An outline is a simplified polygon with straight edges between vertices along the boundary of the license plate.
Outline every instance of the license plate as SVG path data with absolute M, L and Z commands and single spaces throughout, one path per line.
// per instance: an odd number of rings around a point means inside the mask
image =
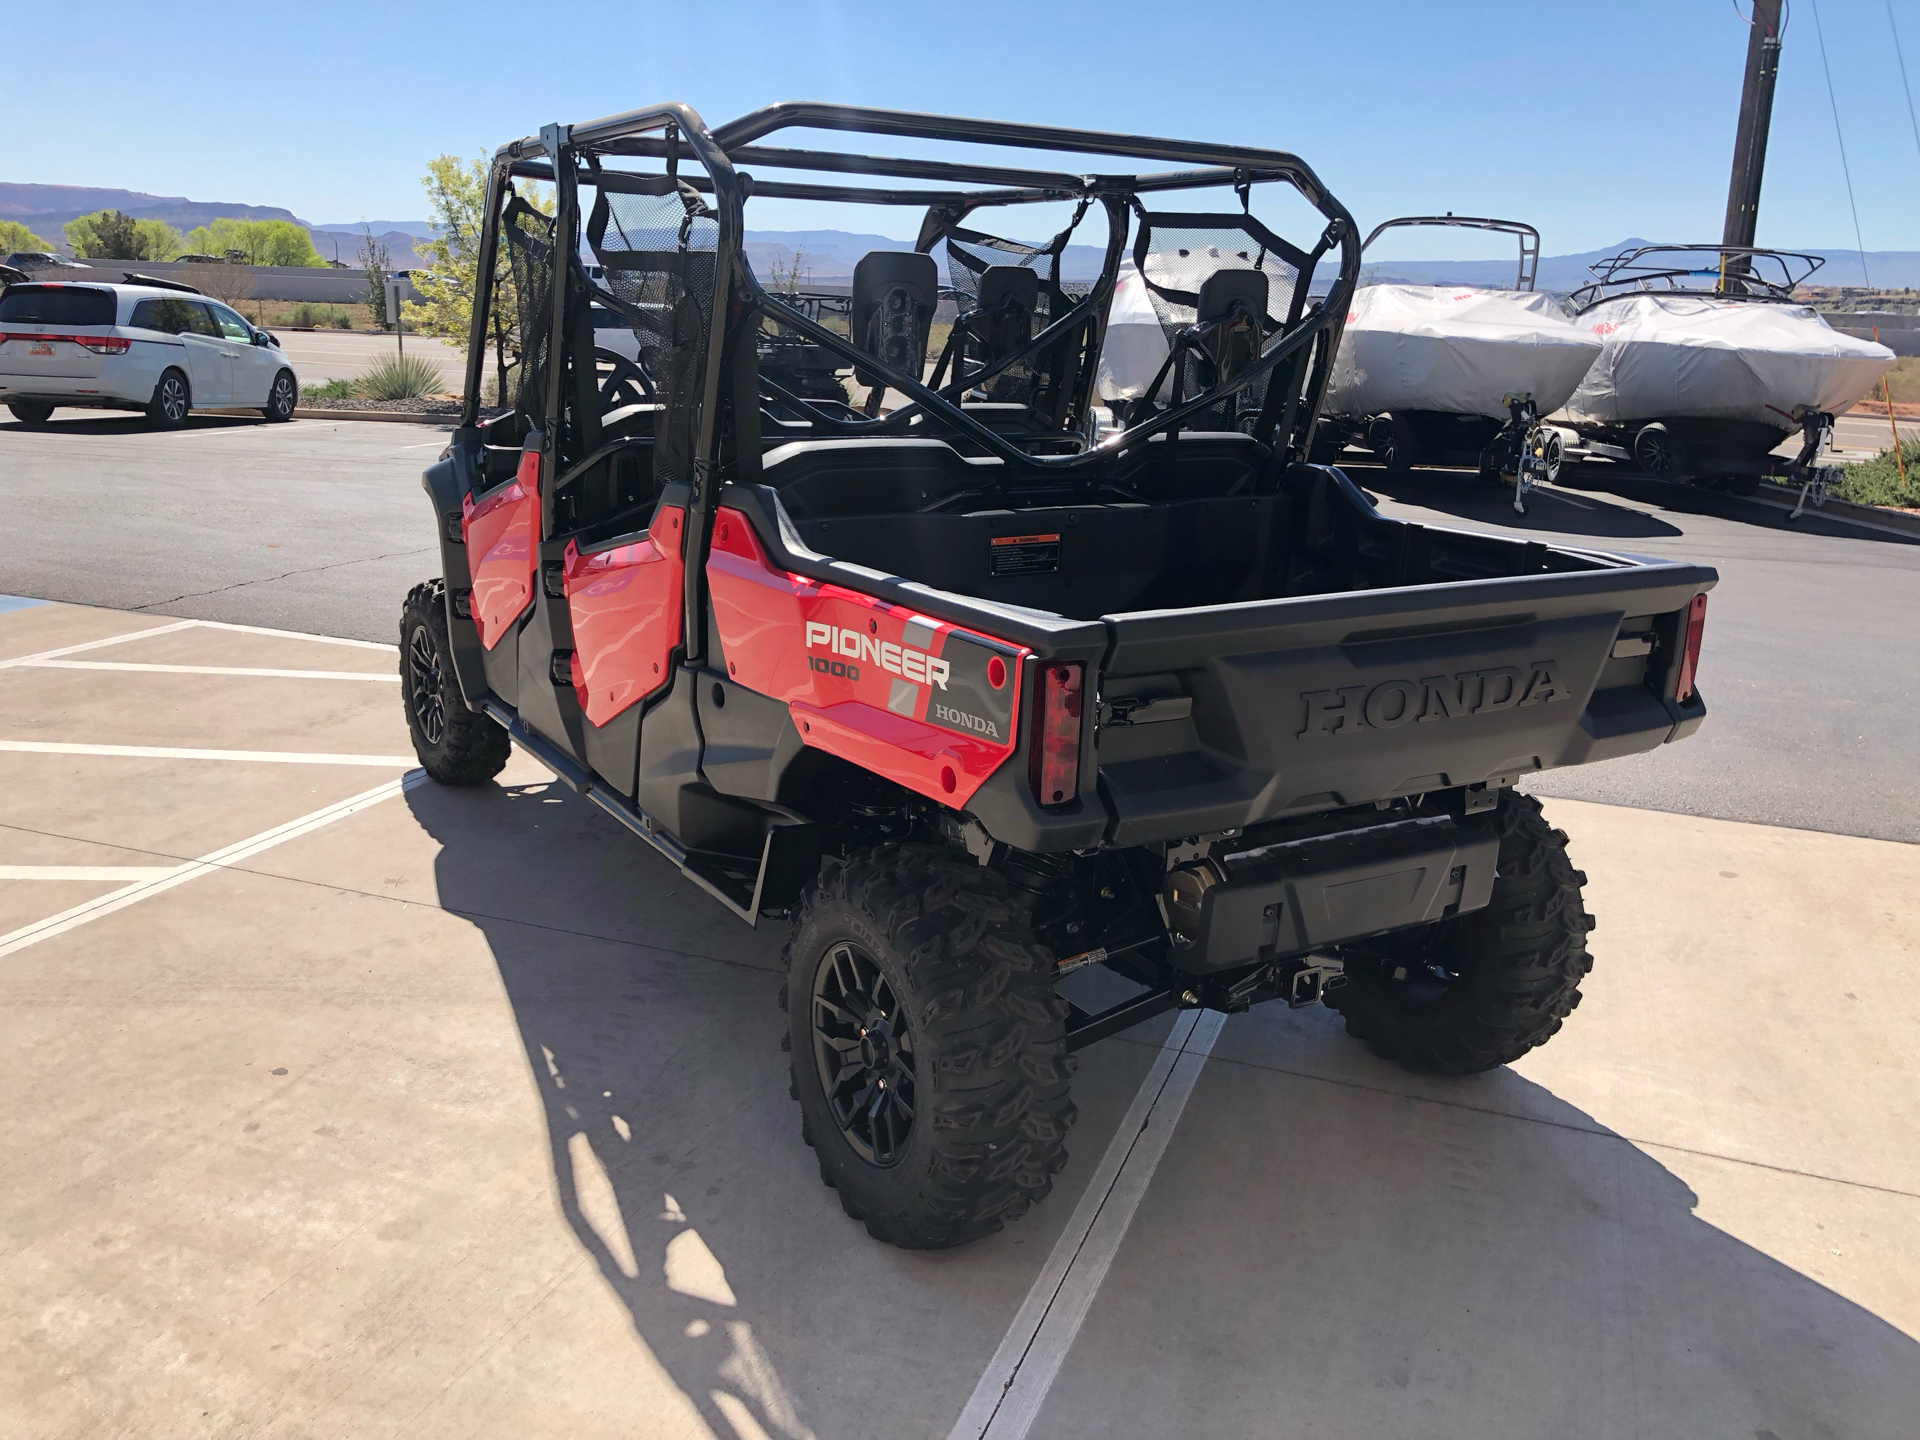
M 29 347 L 28 355 L 53 357 L 54 351 L 52 345 L 47 343 L 38 343 Z

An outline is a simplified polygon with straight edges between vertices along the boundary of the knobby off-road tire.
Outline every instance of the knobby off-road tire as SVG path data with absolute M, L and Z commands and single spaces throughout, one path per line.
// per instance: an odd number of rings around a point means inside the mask
M 432 779 L 447 785 L 475 785 L 491 779 L 504 768 L 511 750 L 506 731 L 490 717 L 468 710 L 454 669 L 447 625 L 444 581 L 437 579 L 417 585 L 408 595 L 401 620 L 399 665 L 404 705 L 414 747 L 423 767 Z
M 1068 1093 L 1074 1062 L 1065 1044 L 1066 1003 L 1054 991 L 1054 956 L 1033 938 L 1029 905 L 996 873 L 934 845 L 892 845 L 826 863 L 803 899 L 786 953 L 787 977 L 778 1002 L 788 1016 L 793 1095 L 801 1105 L 803 1137 L 815 1147 L 823 1181 L 838 1191 L 843 1209 L 879 1240 L 912 1249 L 944 1249 L 992 1234 L 1046 1196 L 1067 1158 L 1064 1138 L 1077 1113 Z M 851 999 L 858 992 L 870 1002 L 864 1014 Z
M 1506 790 L 1492 820 L 1501 840 L 1491 902 L 1483 910 L 1353 948 L 1343 984 L 1328 990 L 1327 1003 L 1345 1016 L 1347 1031 L 1382 1056 L 1417 1071 L 1468 1075 L 1510 1062 L 1551 1038 L 1580 1001 L 1579 984 L 1592 966 L 1584 944 L 1593 925 L 1580 896 L 1586 877 L 1567 860 L 1565 832 L 1547 827 L 1537 799 Z

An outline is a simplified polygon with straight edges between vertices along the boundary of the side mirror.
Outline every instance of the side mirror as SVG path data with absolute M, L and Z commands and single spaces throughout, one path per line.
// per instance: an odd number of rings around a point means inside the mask
M 254 336 L 254 343 L 258 346 L 272 346 L 277 348 L 280 344 L 277 338 L 269 332 L 257 330 Z

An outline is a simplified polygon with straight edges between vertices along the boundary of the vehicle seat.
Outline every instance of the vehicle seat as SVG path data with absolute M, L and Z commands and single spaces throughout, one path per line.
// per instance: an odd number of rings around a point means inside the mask
M 1033 336 L 1033 321 L 1038 302 L 1038 274 L 1030 267 L 1015 265 L 993 265 L 981 274 L 976 305 L 969 317 L 973 357 L 988 366 L 1027 343 Z
M 1209 359 L 1215 375 L 1202 378 L 1205 385 L 1232 379 L 1258 358 L 1262 345 L 1262 322 L 1268 302 L 1268 276 L 1260 270 L 1220 269 L 1207 276 L 1199 289 L 1196 319 L 1192 332 L 1195 344 Z
M 851 326 L 854 343 L 863 351 L 918 380 L 921 376 L 933 315 L 938 302 L 938 268 L 931 255 L 901 251 L 871 251 L 857 263 L 853 277 Z M 880 377 L 855 368 L 856 383 L 871 387 L 866 413 L 876 415 L 886 387 Z

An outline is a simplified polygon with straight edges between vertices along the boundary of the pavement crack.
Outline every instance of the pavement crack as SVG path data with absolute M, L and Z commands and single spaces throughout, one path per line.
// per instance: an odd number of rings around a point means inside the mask
M 131 607 L 135 611 L 142 612 L 192 599 L 236 591 L 257 585 L 273 583 L 289 578 L 392 558 L 432 553 L 436 547 L 423 546 L 372 556 L 362 557 L 292 570 L 276 575 L 245 580 L 207 590 L 187 593 Z

